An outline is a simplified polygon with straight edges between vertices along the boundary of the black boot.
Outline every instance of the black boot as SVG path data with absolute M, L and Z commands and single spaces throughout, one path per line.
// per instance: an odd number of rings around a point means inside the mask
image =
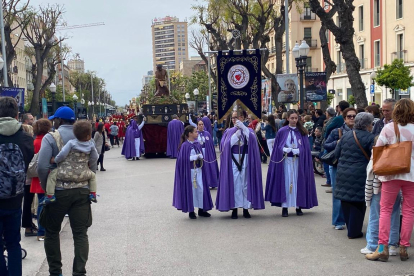
M 237 211 L 238 211 L 236 207 L 235 209 L 233 209 L 231 217 L 233 219 L 238 219 L 238 216 Z
M 189 218 L 192 219 L 196 219 L 197 218 L 195 212 L 190 212 L 189 214 Z
M 288 217 L 288 208 L 282 208 L 282 217 Z
M 303 214 L 302 210 L 300 209 L 302 208 L 296 208 L 296 212 L 297 216 L 302 216 Z
M 248 209 L 243 209 L 243 214 L 244 218 L 248 218 L 246 219 L 251 218 L 251 214 L 250 216 Z
M 211 217 L 211 213 L 210 215 L 209 213 L 204 211 L 203 209 L 199 208 L 198 213 L 199 216 L 202 217 Z

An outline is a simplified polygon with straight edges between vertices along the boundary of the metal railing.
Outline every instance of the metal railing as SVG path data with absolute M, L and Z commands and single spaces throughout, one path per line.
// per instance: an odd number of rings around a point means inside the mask
M 402 59 L 404 63 L 407 63 L 408 61 L 408 51 L 406 50 L 401 50 L 403 51 L 399 51 L 391 53 L 392 57 L 392 61 L 394 61 L 396 59 Z
M 300 15 L 300 20 L 316 20 L 316 14 L 312 12 L 305 12 Z
M 304 38 L 304 39 L 311 49 L 312 48 L 316 48 L 317 46 L 317 39 L 308 38 Z

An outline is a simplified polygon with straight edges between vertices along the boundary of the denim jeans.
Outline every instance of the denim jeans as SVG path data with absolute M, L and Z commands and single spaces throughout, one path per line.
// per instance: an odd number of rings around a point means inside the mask
M 42 226 L 41 225 L 39 221 L 40 214 L 43 208 L 43 205 L 39 204 L 38 203 L 37 214 L 38 232 L 37 236 L 45 236 L 45 228 Z M 37 194 L 38 196 L 38 201 L 39 203 L 42 202 L 45 195 L 43 194 Z
M 336 226 L 345 225 L 345 220 L 341 204 L 341 200 L 339 200 L 334 197 L 334 192 L 336 183 L 337 167 L 333 166 L 329 166 L 329 170 L 331 179 L 332 191 L 332 197 L 333 201 L 332 210 L 332 225 Z
M 331 182 L 330 170 L 330 166 L 328 164 L 324 163 L 323 164 L 324 169 L 326 176 L 326 183 L 332 185 Z M 326 154 L 327 152 L 328 151 L 324 150 L 322 155 Z
M 2 251 L 4 245 L 6 246 L 8 254 L 8 269 L 6 266 L 5 260 L 2 253 L 0 259 L 0 275 L 11 276 L 16 276 L 22 275 L 22 255 L 20 242 L 21 238 L 20 232 L 21 224 L 22 212 L 21 208 L 13 210 L 0 209 L 0 232 L 4 239 L 4 241 L 0 238 L 0 247 Z
M 367 244 L 367 248 L 372 251 L 375 251 L 378 245 L 379 225 L 380 207 L 381 193 L 377 194 L 373 194 L 371 201 L 369 219 L 366 236 Z M 399 241 L 400 214 L 400 210 L 401 196 L 399 193 L 393 207 L 391 218 L 391 227 L 389 239 L 389 246 L 397 246 Z

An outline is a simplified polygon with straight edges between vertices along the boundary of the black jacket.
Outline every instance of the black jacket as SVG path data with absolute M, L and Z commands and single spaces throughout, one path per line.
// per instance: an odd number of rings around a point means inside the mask
M 32 159 L 34 155 L 34 146 L 33 142 L 34 142 L 33 138 L 28 134 L 24 132 L 21 127 L 17 132 L 12 135 L 8 136 L 0 134 L 0 144 L 10 143 L 17 144 L 22 152 L 26 168 L 26 172 L 28 167 L 28 166 Z M 7 199 L 0 199 L 0 209 L 7 209 L 9 210 L 21 208 L 22 203 L 23 193 L 13 198 Z
M 385 124 L 384 123 L 384 119 L 379 119 L 381 120 L 378 120 L 375 124 L 373 128 L 372 133 L 374 136 L 378 136 L 381 132 Z
M 365 201 L 366 168 L 369 161 L 366 158 L 354 139 L 353 131 L 349 131 L 343 135 L 343 136 L 335 150 L 336 157 L 339 158 L 337 169 L 336 184 L 334 192 L 334 197 L 342 201 L 363 202 Z M 375 137 L 371 132 L 360 130 L 355 130 L 358 139 L 361 145 L 369 157 L 371 156 L 371 152 L 374 142 Z

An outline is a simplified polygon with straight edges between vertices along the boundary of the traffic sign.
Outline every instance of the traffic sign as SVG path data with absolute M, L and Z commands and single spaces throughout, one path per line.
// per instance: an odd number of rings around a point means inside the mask
M 371 94 L 375 94 L 375 86 L 376 85 L 372 84 L 370 86 L 370 92 Z

